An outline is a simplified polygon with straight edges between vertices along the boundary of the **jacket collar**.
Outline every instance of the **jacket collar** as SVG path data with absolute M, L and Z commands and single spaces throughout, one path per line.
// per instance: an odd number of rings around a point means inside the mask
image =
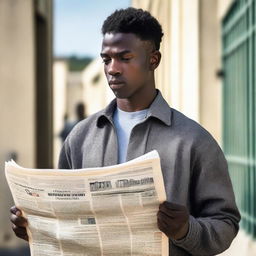
M 168 126 L 172 125 L 171 124 L 171 120 L 172 112 L 170 107 L 163 97 L 160 91 L 158 89 L 157 91 L 157 95 L 152 103 L 149 107 L 149 110 L 147 115 L 147 119 L 152 117 L 157 119 L 161 121 Z M 99 127 L 103 127 L 106 123 L 107 122 L 113 123 L 113 114 L 116 108 L 116 99 L 114 99 L 106 108 L 99 112 L 99 115 L 97 119 L 97 126 Z

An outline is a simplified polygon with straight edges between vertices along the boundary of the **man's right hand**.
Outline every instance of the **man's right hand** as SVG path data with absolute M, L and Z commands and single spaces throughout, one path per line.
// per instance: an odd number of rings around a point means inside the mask
M 15 206 L 14 206 L 10 208 L 10 210 L 11 214 L 10 219 L 12 223 L 12 228 L 17 237 L 18 237 L 27 241 L 28 241 L 28 237 L 26 229 L 27 225 L 28 225 L 27 220 L 27 219 L 23 217 L 21 211 Z

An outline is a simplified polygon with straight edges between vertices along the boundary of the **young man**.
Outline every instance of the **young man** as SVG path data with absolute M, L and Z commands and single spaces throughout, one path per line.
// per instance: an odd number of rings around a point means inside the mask
M 237 233 L 240 216 L 235 203 L 232 187 L 228 173 L 227 164 L 221 149 L 211 135 L 198 124 L 177 111 L 169 107 L 159 91 L 155 87 L 154 71 L 158 67 L 161 57 L 159 50 L 161 39 L 163 34 L 160 23 L 147 12 L 140 9 L 129 8 L 124 10 L 118 10 L 106 19 L 102 27 L 103 39 L 101 55 L 104 63 L 105 74 L 110 87 L 115 94 L 116 98 L 107 108 L 87 118 L 76 126 L 66 140 L 60 155 L 59 168 L 80 168 L 106 166 L 120 163 L 130 160 L 150 151 L 156 149 L 160 156 L 162 169 L 167 197 L 167 201 L 160 205 L 157 217 L 159 229 L 169 237 L 170 255 L 214 255 L 226 250 Z M 15 234 L 23 238 L 27 238 L 24 228 L 26 222 L 20 215 L 16 208 L 11 208 Z

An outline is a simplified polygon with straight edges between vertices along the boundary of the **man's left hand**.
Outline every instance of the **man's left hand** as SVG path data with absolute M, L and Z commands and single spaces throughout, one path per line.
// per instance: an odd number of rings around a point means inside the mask
M 165 201 L 164 203 L 160 204 L 158 214 L 157 213 L 158 225 L 159 229 L 168 236 L 168 237 L 176 240 L 184 238 L 187 235 L 189 227 L 189 213 L 186 207 L 182 205 L 172 203 Z

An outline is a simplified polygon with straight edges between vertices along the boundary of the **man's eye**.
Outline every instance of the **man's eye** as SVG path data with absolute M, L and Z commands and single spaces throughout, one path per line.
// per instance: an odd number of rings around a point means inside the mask
M 102 61 L 104 64 L 108 64 L 110 61 L 110 59 L 102 59 Z
M 122 57 L 121 60 L 126 61 L 132 60 L 131 59 L 131 57 Z

